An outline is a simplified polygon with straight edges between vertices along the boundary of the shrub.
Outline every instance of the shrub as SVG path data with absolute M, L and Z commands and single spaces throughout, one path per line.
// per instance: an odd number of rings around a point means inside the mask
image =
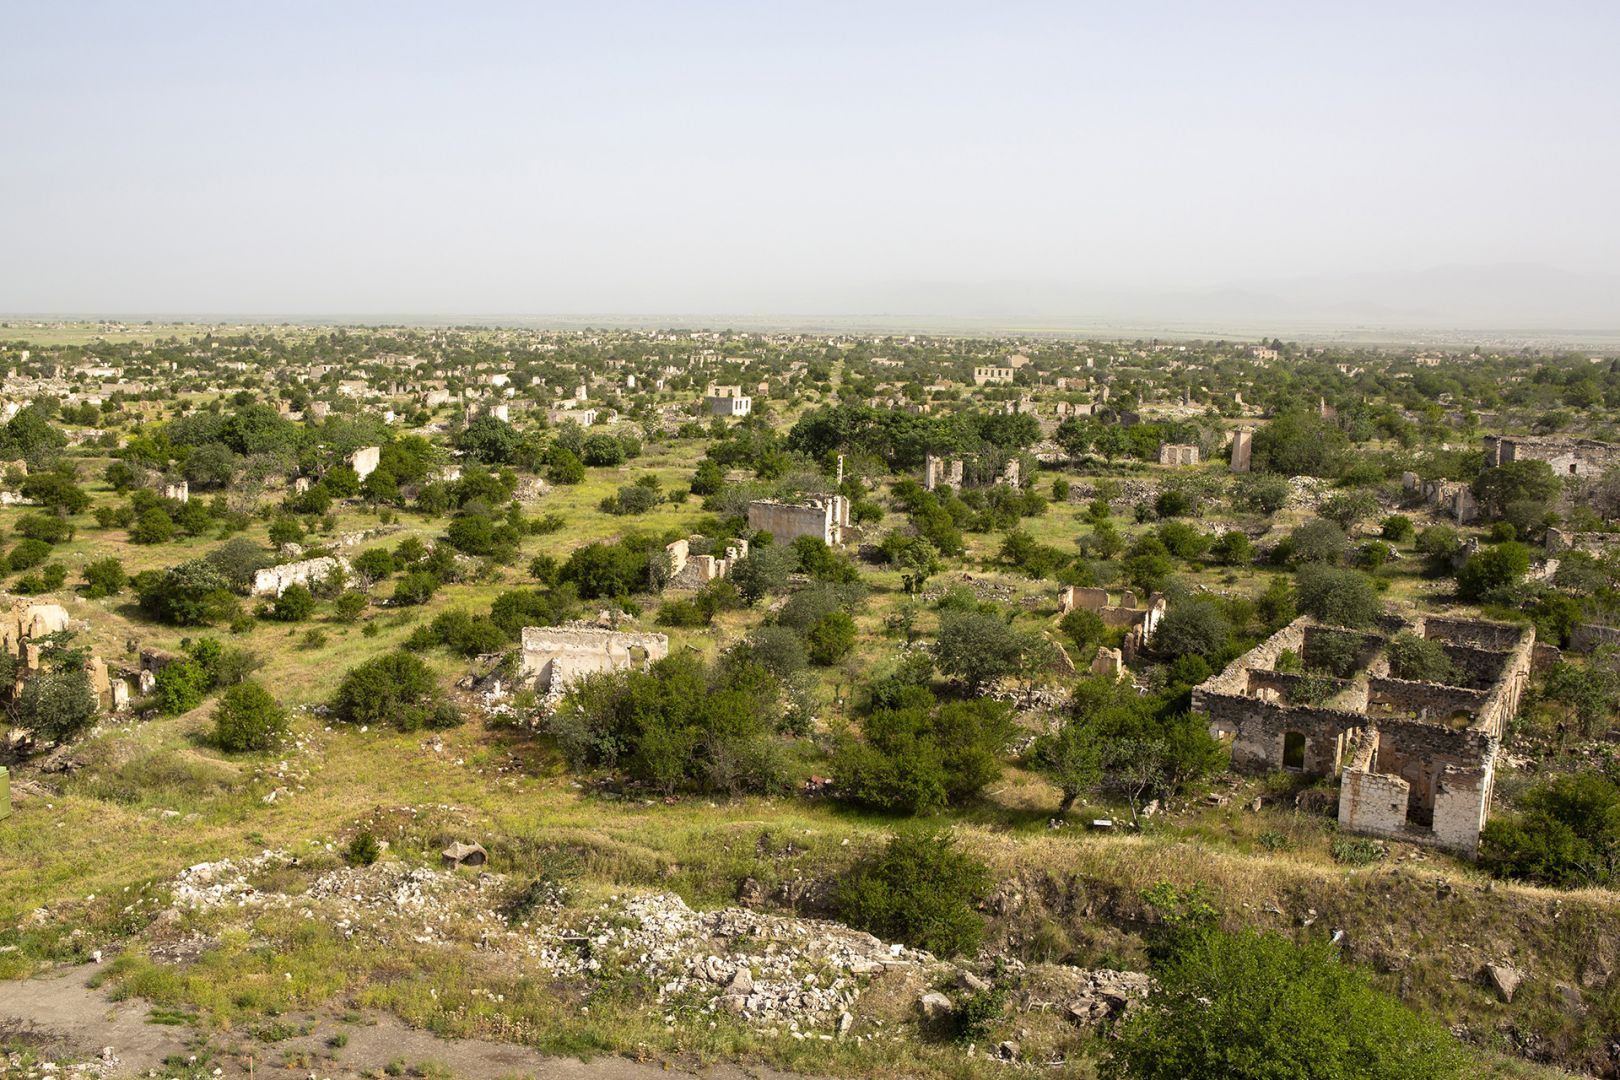
M 694 657 L 679 655 L 660 660 L 647 671 L 620 671 L 587 676 L 575 683 L 545 724 L 573 768 L 605 768 L 662 793 L 686 790 L 732 794 L 748 791 L 775 792 L 786 790 L 787 766 L 775 737 L 780 685 L 760 665 L 738 656 L 707 669 Z
M 370 866 L 380 858 L 382 851 L 381 844 L 369 830 L 363 830 L 355 835 L 345 849 L 344 856 L 346 862 L 353 866 Z
M 226 751 L 239 752 L 269 749 L 287 729 L 287 715 L 268 691 L 256 681 L 247 680 L 229 688 L 221 696 L 214 713 L 214 742 Z
M 155 678 L 155 693 L 162 711 L 171 714 L 180 714 L 197 707 L 202 701 L 209 687 L 208 675 L 202 665 L 193 660 L 184 660 L 169 663 L 157 672 Z
M 1335 839 L 1330 846 L 1330 851 L 1334 860 L 1340 864 L 1352 866 L 1365 866 L 1381 860 L 1385 854 L 1385 848 L 1376 841 L 1363 837 L 1341 837 Z
M 941 613 L 939 633 L 934 650 L 935 661 L 943 673 L 960 679 L 972 690 L 977 691 L 1000 678 L 1011 675 L 1020 670 L 1032 644 L 1026 636 L 1012 628 L 1001 615 L 974 611 L 945 611 Z
M 1468 558 L 1457 574 L 1458 592 L 1464 600 L 1479 601 L 1495 590 L 1508 586 L 1519 580 L 1528 570 L 1531 559 L 1530 549 L 1524 544 L 1516 542 L 1504 542 L 1479 551 Z
M 1620 882 L 1620 786 L 1610 777 L 1591 772 L 1563 776 L 1532 788 L 1520 801 L 1519 813 L 1491 819 L 1481 834 L 1481 863 L 1494 874 L 1560 887 L 1600 886 L 1609 888 Z
M 240 606 L 223 576 L 205 560 L 195 560 L 160 571 L 146 571 L 136 576 L 133 583 L 141 608 L 156 619 L 180 626 L 200 626 L 228 620 L 239 612 Z
M 853 927 L 945 957 L 974 952 L 982 941 L 985 922 L 975 907 L 990 892 L 991 878 L 987 866 L 958 850 L 948 833 L 918 833 L 893 836 L 881 853 L 862 862 L 835 887 L 832 900 L 841 919 Z
M 1106 628 L 1100 615 L 1095 612 L 1081 608 L 1076 608 L 1063 616 L 1058 627 L 1078 648 L 1083 650 L 1100 642 L 1105 634 Z
M 413 606 L 427 603 L 440 586 L 440 581 L 433 573 L 423 570 L 418 570 L 405 575 L 396 583 L 392 598 L 393 604 L 401 606 Z
M 453 726 L 460 721 L 459 715 L 443 698 L 432 670 L 422 660 L 407 652 L 397 651 L 373 658 L 354 667 L 344 676 L 331 702 L 331 708 L 339 720 L 358 725 L 390 725 L 402 731 Z
M 122 564 L 117 558 L 109 557 L 90 562 L 82 569 L 83 579 L 86 585 L 85 597 L 95 599 L 113 596 L 122 591 L 129 581 Z
M 1455 683 L 1461 675 L 1441 644 L 1409 632 L 1401 632 L 1392 639 L 1387 648 L 1390 671 L 1395 678 L 1408 680 L 1441 683 Z
M 1392 543 L 1402 543 L 1411 542 L 1415 537 L 1415 527 L 1410 518 L 1400 514 L 1395 514 L 1384 518 L 1381 524 L 1380 534 L 1383 539 Z
M 28 570 L 43 565 L 51 556 L 53 546 L 43 541 L 29 538 L 18 542 L 9 553 L 6 560 L 7 569 L 13 572 Z
M 1254 557 L 1253 545 L 1246 534 L 1237 530 L 1229 530 L 1221 535 L 1211 548 L 1211 553 L 1217 563 L 1224 566 L 1244 566 L 1250 564 Z
M 839 610 L 829 612 L 808 629 L 805 639 L 810 662 L 822 666 L 831 666 L 844 658 L 853 650 L 856 640 L 856 625 L 850 615 Z
M 926 689 L 915 688 L 901 693 L 894 707 L 877 707 L 861 721 L 863 739 L 844 736 L 836 746 L 832 768 L 841 798 L 878 809 L 915 814 L 929 813 L 970 800 L 1002 775 L 1002 753 L 1013 729 L 1005 704 L 982 698 L 939 705 Z
M 298 622 L 308 618 L 314 611 L 316 603 L 313 593 L 304 585 L 294 584 L 287 587 L 273 602 L 264 615 L 272 620 L 282 622 Z
M 1440 1078 L 1464 1076 L 1465 1054 L 1444 1029 L 1378 990 L 1323 937 L 1299 946 L 1275 933 L 1237 932 L 1192 934 L 1157 969 L 1145 1008 L 1135 1010 L 1115 1028 L 1117 1039 L 1101 1073 L 1107 1080 L 1181 1080 L 1190 1077 L 1220 1078 L 1319 1077 Z
M 1226 649 L 1230 636 L 1230 627 L 1224 614 L 1215 602 L 1205 599 L 1194 599 L 1171 608 L 1161 620 L 1152 640 L 1154 650 L 1168 657 L 1199 656 L 1209 659 L 1217 656 Z
M 1296 576 L 1295 591 L 1298 610 L 1328 624 L 1358 628 L 1370 626 L 1381 612 L 1382 607 L 1368 578 L 1358 571 L 1324 566 L 1304 566 Z

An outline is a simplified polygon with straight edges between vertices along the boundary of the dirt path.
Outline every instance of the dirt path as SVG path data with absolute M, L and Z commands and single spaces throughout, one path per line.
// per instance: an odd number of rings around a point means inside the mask
M 191 1027 L 148 1022 L 149 1006 L 139 1001 L 114 1002 L 86 984 L 97 969 L 80 966 L 24 981 L 0 981 L 0 1043 L 33 1046 L 43 1060 L 82 1060 L 110 1055 L 106 1076 L 144 1075 L 173 1058 L 206 1057 L 208 1073 L 220 1068 L 222 1077 L 277 1076 L 348 1078 L 380 1076 L 388 1063 L 434 1063 L 467 1080 L 537 1077 L 547 1080 L 664 1080 L 701 1075 L 706 1080 L 803 1080 L 764 1068 L 721 1065 L 695 1073 L 669 1061 L 640 1062 L 604 1057 L 587 1062 L 546 1056 L 525 1047 L 482 1040 L 447 1040 L 407 1026 L 388 1015 L 369 1015 L 357 1024 L 319 1023 L 312 1033 L 267 1044 L 246 1042 L 239 1036 L 201 1046 L 202 1039 Z M 348 1036 L 345 1045 L 333 1049 L 327 1040 L 340 1030 Z

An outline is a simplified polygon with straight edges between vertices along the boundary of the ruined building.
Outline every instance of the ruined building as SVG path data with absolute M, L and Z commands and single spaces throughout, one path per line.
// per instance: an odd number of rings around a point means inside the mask
M 840 494 L 812 498 L 801 504 L 784 503 L 773 500 L 755 500 L 748 504 L 748 525 L 751 530 L 769 532 L 777 543 L 789 543 L 802 536 L 816 536 L 832 547 L 844 544 L 846 530 L 851 529 L 849 500 Z
M 42 641 L 50 635 L 75 629 L 67 610 L 58 604 L 39 600 L 13 601 L 6 610 L 0 611 L 0 649 L 18 660 L 17 683 L 13 686 L 0 688 L 7 695 L 16 693 L 30 673 L 40 669 L 44 656 Z M 92 656 L 86 660 L 85 669 L 99 709 L 104 711 L 123 709 L 131 699 L 131 686 L 121 677 L 113 677 L 102 659 Z
M 1166 443 L 1159 446 L 1159 464 L 1164 465 L 1187 466 L 1200 464 L 1200 451 L 1198 446 L 1189 444 L 1172 444 Z
M 1449 848 L 1473 856 L 1488 813 L 1501 737 L 1529 675 L 1535 642 L 1533 627 L 1429 616 L 1387 620 L 1375 631 L 1341 630 L 1299 618 L 1193 690 L 1193 710 L 1207 717 L 1211 734 L 1230 743 L 1233 770 L 1255 774 L 1284 770 L 1339 780 L 1338 820 L 1345 829 Z M 1456 672 L 1448 683 L 1408 681 L 1390 674 L 1389 639 L 1404 630 L 1440 644 Z M 1330 658 L 1352 661 L 1337 677 L 1320 671 Z
M 933 491 L 943 484 L 958 489 L 964 485 L 964 462 L 961 458 L 947 459 L 928 453 L 925 458 L 923 487 L 927 491 Z
M 589 625 L 552 627 L 525 627 L 522 631 L 522 656 L 518 679 L 526 683 L 533 680 L 538 690 L 556 696 L 581 677 L 590 674 L 645 666 L 668 655 L 668 638 L 665 634 L 622 632 Z
M 1125 628 L 1127 632 L 1121 650 L 1115 650 L 1118 662 L 1127 665 L 1132 663 L 1151 638 L 1166 610 L 1166 599 L 1160 592 L 1150 595 L 1145 605 L 1140 606 L 1134 590 L 1124 590 L 1118 604 L 1113 604 L 1107 589 L 1065 586 L 1058 592 L 1059 619 L 1075 610 L 1084 610 L 1096 613 L 1107 628 Z M 1101 673 L 1094 659 L 1092 667 L 1093 673 Z M 1111 670 L 1117 673 L 1117 666 Z
M 1403 489 L 1409 497 L 1439 509 L 1460 525 L 1475 522 L 1479 516 L 1479 506 L 1470 486 L 1465 482 L 1436 479 L 1424 480 L 1415 473 L 1409 471 L 1402 474 Z
M 718 578 L 725 577 L 738 560 L 747 557 L 749 546 L 747 539 L 736 539 L 725 547 L 723 556 L 704 553 L 693 554 L 691 550 L 694 543 L 709 543 L 708 538 L 695 536 L 670 543 L 665 548 L 670 570 L 669 587 L 697 589 Z
M 1508 436 L 1495 435 L 1483 437 L 1486 466 L 1497 466 L 1520 460 L 1535 460 L 1547 462 L 1556 475 L 1594 479 L 1620 464 L 1620 446 L 1591 439 L 1549 436 Z
M 1248 430 L 1239 430 L 1233 433 L 1229 468 L 1232 473 L 1248 473 L 1251 467 L 1253 432 Z

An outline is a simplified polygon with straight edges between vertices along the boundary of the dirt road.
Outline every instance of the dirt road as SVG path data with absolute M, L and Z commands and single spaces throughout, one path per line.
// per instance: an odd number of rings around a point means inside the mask
M 195 1055 L 208 1074 L 219 1068 L 221 1077 L 294 1075 L 299 1077 L 344 1078 L 381 1075 L 390 1062 L 410 1067 L 432 1062 L 467 1080 L 532 1077 L 554 1080 L 657 1080 L 696 1075 L 709 1080 L 796 1080 L 789 1075 L 762 1068 L 721 1065 L 694 1073 L 674 1063 L 629 1061 L 621 1058 L 598 1058 L 588 1062 L 546 1056 L 524 1047 L 481 1040 L 448 1040 L 408 1027 L 388 1015 L 368 1015 L 360 1023 L 316 1022 L 311 1033 L 265 1044 L 234 1036 L 206 1043 L 191 1027 L 149 1022 L 150 1007 L 139 1001 L 114 1002 L 87 984 L 97 969 L 87 966 L 66 969 L 24 981 L 0 981 L 0 1044 L 30 1046 L 42 1060 L 74 1061 L 102 1058 L 104 1076 L 173 1075 L 178 1069 L 163 1070 L 164 1062 L 182 1062 Z M 347 1038 L 340 1048 L 328 1041 L 340 1030 Z

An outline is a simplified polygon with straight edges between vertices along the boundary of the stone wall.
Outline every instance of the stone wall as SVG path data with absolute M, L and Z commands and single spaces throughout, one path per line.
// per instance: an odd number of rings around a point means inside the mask
M 1187 466 L 1199 464 L 1200 458 L 1199 446 L 1188 444 L 1161 444 L 1159 451 L 1159 464 L 1164 465 Z
M 284 564 L 259 570 L 255 573 L 251 595 L 279 597 L 288 587 L 296 584 L 311 588 L 335 571 L 341 572 L 346 578 L 352 575 L 352 565 L 342 556 L 323 556 L 317 558 Z
M 1487 466 L 1494 466 L 1520 460 L 1535 460 L 1547 462 L 1557 476 L 1564 477 L 1595 478 L 1620 465 L 1620 446 L 1591 439 L 1544 436 L 1485 436 L 1483 440 Z
M 810 500 L 804 504 L 783 503 L 772 500 L 756 500 L 748 504 L 748 523 L 751 530 L 769 532 L 778 543 L 789 543 L 802 536 L 818 537 L 831 546 L 842 545 L 845 531 L 849 526 L 848 500 L 844 496 L 834 495 Z
M 569 627 L 524 627 L 522 633 L 522 658 L 518 678 L 523 681 L 533 680 L 541 691 L 558 694 L 583 675 L 647 665 L 668 655 L 668 638 L 665 634 L 623 632 L 597 627 L 573 626 Z
M 360 449 L 349 456 L 348 463 L 362 482 L 376 470 L 380 462 L 380 447 L 373 446 Z

